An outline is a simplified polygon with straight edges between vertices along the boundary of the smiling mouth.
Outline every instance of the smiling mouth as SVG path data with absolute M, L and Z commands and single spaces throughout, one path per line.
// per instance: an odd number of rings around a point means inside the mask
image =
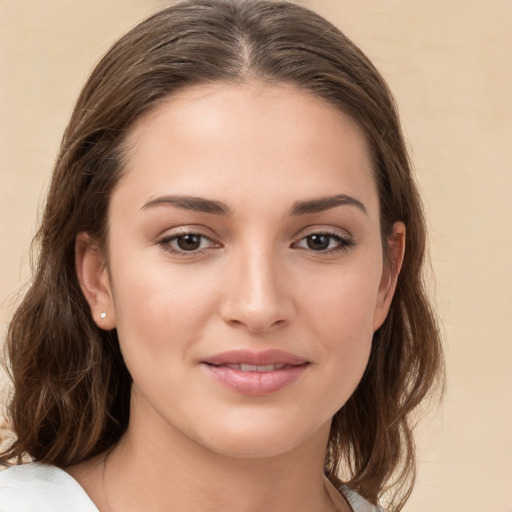
M 277 350 L 269 350 L 258 352 L 235 350 L 213 356 L 202 362 L 204 368 L 210 376 L 225 387 L 234 392 L 251 396 L 262 396 L 275 393 L 291 385 L 302 377 L 310 365 L 310 362 L 296 355 Z
M 219 367 L 227 367 L 241 371 L 254 372 L 254 371 L 265 372 L 279 370 L 285 367 L 301 366 L 309 362 L 305 359 L 292 353 L 274 349 L 269 349 L 261 351 L 253 351 L 241 349 L 243 350 L 232 350 L 217 354 L 206 358 L 203 363 Z
M 286 368 L 291 368 L 293 365 L 287 365 L 282 363 L 265 365 L 254 365 L 241 363 L 239 364 L 234 364 L 214 365 L 212 366 L 220 367 L 224 367 L 244 372 L 271 372 L 276 370 L 280 370 Z

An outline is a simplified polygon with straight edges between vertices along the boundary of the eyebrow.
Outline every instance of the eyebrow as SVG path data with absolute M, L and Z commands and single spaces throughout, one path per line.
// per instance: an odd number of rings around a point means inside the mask
M 230 215 L 231 211 L 227 205 L 219 201 L 211 200 L 199 197 L 174 195 L 165 195 L 146 202 L 142 208 L 144 210 L 158 206 L 169 205 L 183 209 L 206 213 L 220 215 Z
M 192 196 L 170 195 L 165 195 L 150 200 L 143 205 L 142 209 L 144 210 L 155 207 L 168 205 L 187 210 L 218 215 L 228 216 L 232 214 L 231 209 L 223 202 Z M 298 216 L 322 212 L 340 206 L 355 206 L 367 215 L 367 211 L 363 203 L 354 197 L 344 194 L 337 194 L 337 195 L 302 201 L 297 201 L 291 206 L 290 213 L 291 216 Z
M 337 195 L 303 201 L 299 201 L 294 203 L 291 209 L 291 216 L 304 215 L 321 212 L 340 206 L 355 206 L 367 215 L 367 211 L 363 203 L 354 197 L 344 194 L 339 194 Z

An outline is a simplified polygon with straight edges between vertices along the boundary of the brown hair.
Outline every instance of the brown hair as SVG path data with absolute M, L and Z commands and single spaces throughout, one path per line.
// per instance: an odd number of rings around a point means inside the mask
M 0 463 L 30 455 L 34 459 L 64 467 L 78 463 L 116 444 L 128 425 L 131 379 L 120 353 L 116 331 L 103 331 L 95 325 L 75 273 L 75 239 L 80 230 L 105 243 L 109 197 L 121 174 L 123 156 L 122 145 L 134 121 L 181 88 L 205 82 L 259 80 L 292 84 L 326 100 L 349 115 L 363 128 L 372 155 L 381 208 L 381 228 L 385 247 L 394 222 L 401 219 L 406 224 L 406 254 L 389 314 L 383 326 L 375 333 L 368 367 L 355 393 L 333 419 L 325 467 L 326 474 L 337 487 L 342 480 L 373 503 L 390 487 L 393 510 L 401 510 L 414 481 L 415 461 L 410 414 L 442 376 L 442 358 L 437 325 L 424 288 L 422 273 L 426 236 L 421 204 L 411 171 L 394 101 L 383 79 L 363 53 L 335 27 L 316 14 L 300 6 L 278 1 L 191 0 L 166 8 L 144 21 L 119 40 L 97 65 L 79 97 L 61 144 L 41 225 L 35 240 L 39 253 L 33 283 L 10 323 L 6 343 L 14 391 L 8 414 L 18 439 L 0 455 Z

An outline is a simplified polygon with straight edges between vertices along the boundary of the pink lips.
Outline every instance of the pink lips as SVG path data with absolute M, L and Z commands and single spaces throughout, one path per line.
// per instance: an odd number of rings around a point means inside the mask
M 220 383 L 237 392 L 250 395 L 266 395 L 277 392 L 297 380 L 308 367 L 309 362 L 293 354 L 279 350 L 267 350 L 258 352 L 243 350 L 234 350 L 208 357 L 203 363 L 203 367 Z

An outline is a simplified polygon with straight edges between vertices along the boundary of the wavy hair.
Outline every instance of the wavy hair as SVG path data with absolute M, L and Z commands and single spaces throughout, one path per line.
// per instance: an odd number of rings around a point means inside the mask
M 109 198 L 122 173 L 124 141 L 134 121 L 182 88 L 203 83 L 261 81 L 292 84 L 324 100 L 353 118 L 364 131 L 373 162 L 374 177 L 378 190 L 383 248 L 396 220 L 406 224 L 406 254 L 388 317 L 374 336 L 368 367 L 354 394 L 333 419 L 325 464 L 325 473 L 336 486 L 347 484 L 374 504 L 387 492 L 392 510 L 400 511 L 411 491 L 416 469 L 411 414 L 418 404 L 442 384 L 443 366 L 440 337 L 423 279 L 426 231 L 420 198 L 414 181 L 393 97 L 380 74 L 358 47 L 329 22 L 308 9 L 288 2 L 265 0 L 188 0 L 164 9 L 132 29 L 113 46 L 95 68 L 81 92 L 65 132 L 53 174 L 42 221 L 34 242 L 37 252 L 33 282 L 10 323 L 6 343 L 7 358 L 14 389 L 7 412 L 17 439 L 0 453 L 0 463 L 19 462 L 24 456 L 63 467 L 83 461 L 115 445 L 128 426 L 131 378 L 121 356 L 116 330 L 107 332 L 97 328 L 78 282 L 75 267 L 75 238 L 81 230 L 105 244 Z

